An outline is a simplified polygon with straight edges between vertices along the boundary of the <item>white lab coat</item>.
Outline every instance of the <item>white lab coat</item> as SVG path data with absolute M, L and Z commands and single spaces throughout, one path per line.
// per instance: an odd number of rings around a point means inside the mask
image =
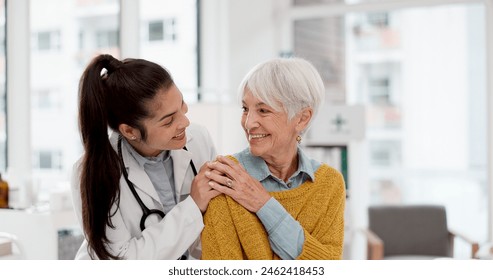
M 190 163 L 192 159 L 198 173 L 200 168 L 206 161 L 210 161 L 217 155 L 209 134 L 205 128 L 197 125 L 191 124 L 187 129 L 187 150 L 173 150 L 169 153 L 173 160 L 173 166 L 176 196 L 179 202 L 162 220 L 156 215 L 152 215 L 147 219 L 145 231 L 141 231 L 140 222 L 142 215 L 142 210 L 129 188 L 123 176 L 120 179 L 120 202 L 118 210 L 111 220 L 115 228 L 106 227 L 106 235 L 111 242 L 109 246 L 110 252 L 126 259 L 167 259 L 176 260 L 188 249 L 192 258 L 200 258 L 199 237 L 204 225 L 201 211 L 189 195 L 192 181 L 194 176 Z M 122 154 L 127 171 L 129 180 L 135 185 L 135 189 L 145 205 L 150 209 L 158 209 L 163 211 L 163 206 L 155 189 L 146 173 L 129 153 L 127 149 L 122 144 Z M 74 166 L 74 170 L 72 178 L 72 195 L 76 214 L 82 228 L 80 188 L 80 160 Z M 76 259 L 90 259 L 87 249 L 87 242 L 84 241 L 76 256 Z M 118 133 L 112 133 L 110 141 L 117 152 Z M 112 211 L 117 208 L 114 204 Z

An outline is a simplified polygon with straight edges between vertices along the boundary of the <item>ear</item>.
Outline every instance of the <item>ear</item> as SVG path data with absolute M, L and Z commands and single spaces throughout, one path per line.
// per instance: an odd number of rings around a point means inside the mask
M 140 134 L 139 130 L 132 127 L 126 124 L 120 124 L 118 128 L 121 135 L 125 137 L 128 141 L 133 141 L 137 139 L 140 139 Z
M 299 114 L 298 112 L 299 117 L 298 118 L 298 122 L 296 126 L 296 127 L 298 131 L 299 132 L 303 131 L 307 127 L 310 122 L 313 115 L 313 109 L 311 108 L 304 108 Z

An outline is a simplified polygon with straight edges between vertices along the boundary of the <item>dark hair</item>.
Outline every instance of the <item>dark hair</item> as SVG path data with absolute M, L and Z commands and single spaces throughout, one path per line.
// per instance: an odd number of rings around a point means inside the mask
M 169 73 L 162 67 L 157 64 L 141 59 L 126 59 L 121 61 L 107 54 L 96 56 L 87 67 L 82 75 L 79 85 L 79 126 L 85 153 L 81 165 L 80 190 L 81 195 L 83 228 L 88 243 L 91 256 L 95 253 L 99 259 L 116 259 L 120 257 L 109 252 L 106 245 L 109 241 L 106 232 L 106 226 L 114 227 L 110 218 L 116 213 L 119 203 L 121 168 L 118 156 L 111 145 L 108 136 L 108 127 L 117 132 L 120 124 L 124 123 L 139 130 L 141 134 L 141 138 L 145 141 L 147 134 L 142 122 L 149 115 L 147 106 L 160 89 L 168 90 L 174 83 Z M 117 206 L 112 211 L 113 204 Z

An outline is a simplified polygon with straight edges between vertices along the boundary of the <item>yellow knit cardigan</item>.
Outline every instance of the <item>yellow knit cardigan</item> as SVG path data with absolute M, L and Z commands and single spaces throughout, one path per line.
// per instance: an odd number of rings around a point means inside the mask
M 271 196 L 278 200 L 288 212 L 300 223 L 304 230 L 305 240 L 302 251 L 298 258 L 303 260 L 314 259 L 322 260 L 329 259 L 342 259 L 344 227 L 345 187 L 342 175 L 336 170 L 323 163 L 315 173 L 315 178 L 313 182 L 309 180 L 298 187 L 291 190 L 276 192 L 270 192 Z M 221 259 L 226 260 L 249 259 L 280 259 L 272 250 L 265 229 L 255 213 L 250 212 L 228 196 L 221 195 L 211 200 L 204 216 L 205 227 L 201 235 L 202 247 L 202 259 Z

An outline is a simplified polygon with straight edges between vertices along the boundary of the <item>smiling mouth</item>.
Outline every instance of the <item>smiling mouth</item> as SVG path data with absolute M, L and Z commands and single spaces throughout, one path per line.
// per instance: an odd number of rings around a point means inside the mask
M 181 138 L 185 133 L 185 131 L 182 131 L 182 132 L 174 136 L 173 138 Z
M 249 133 L 248 138 L 249 141 L 253 139 L 260 139 L 264 138 L 268 136 L 268 134 L 250 134 Z

